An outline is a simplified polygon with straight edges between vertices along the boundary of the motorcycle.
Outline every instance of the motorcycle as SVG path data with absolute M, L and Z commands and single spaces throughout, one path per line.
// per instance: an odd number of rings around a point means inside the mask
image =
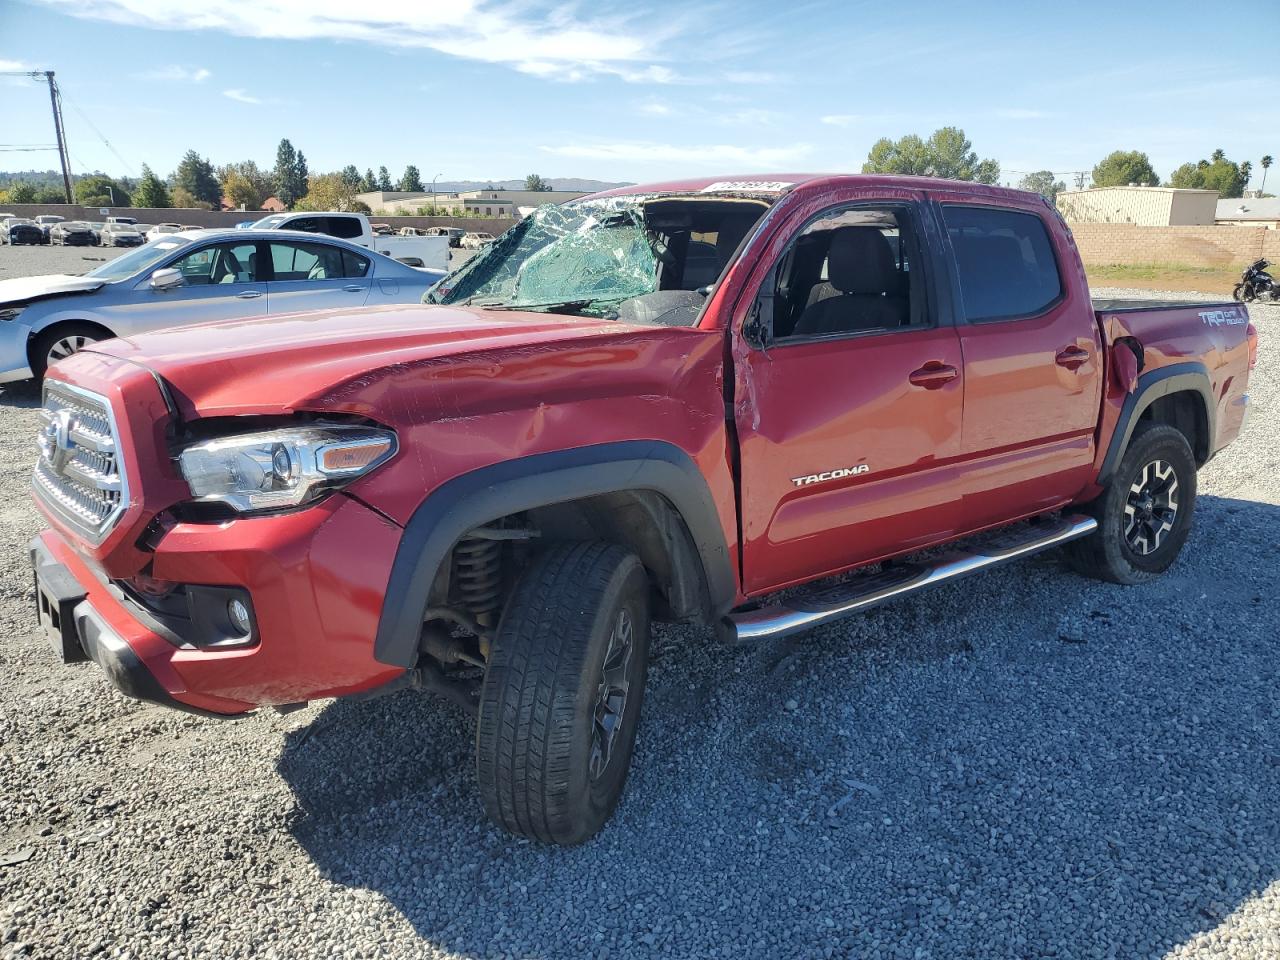
M 1233 299 L 1239 302 L 1250 302 L 1264 298 L 1280 302 L 1280 286 L 1266 270 L 1271 265 L 1266 259 L 1259 259 L 1245 270 L 1240 281 L 1234 288 L 1232 293 Z

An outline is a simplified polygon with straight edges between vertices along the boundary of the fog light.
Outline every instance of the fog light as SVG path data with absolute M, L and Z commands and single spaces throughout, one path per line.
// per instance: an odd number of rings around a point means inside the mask
M 231 599 L 227 605 L 227 611 L 231 624 L 243 635 L 247 636 L 251 631 L 251 623 L 249 611 L 246 604 L 241 599 Z

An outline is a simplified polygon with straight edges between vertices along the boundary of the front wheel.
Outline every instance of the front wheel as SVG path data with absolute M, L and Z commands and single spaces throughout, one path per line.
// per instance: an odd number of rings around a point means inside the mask
M 60 324 L 41 333 L 36 339 L 31 349 L 31 365 L 33 374 L 37 380 L 43 377 L 48 367 L 59 360 L 66 358 L 92 344 L 105 339 L 101 329 L 82 323 Z
M 1139 424 L 1107 489 L 1089 508 L 1099 523 L 1095 533 L 1065 545 L 1067 561 L 1081 574 L 1125 585 L 1141 584 L 1156 578 L 1174 563 L 1190 531 L 1197 490 L 1196 461 L 1186 438 L 1179 430 L 1166 424 Z
M 625 548 L 598 541 L 554 544 L 540 554 L 519 579 L 505 609 L 491 648 L 481 692 L 477 738 L 477 769 L 480 792 L 488 815 L 507 830 L 539 841 L 570 845 L 589 839 L 602 827 L 617 805 L 625 783 L 635 739 L 647 667 L 649 628 L 649 581 L 639 559 Z

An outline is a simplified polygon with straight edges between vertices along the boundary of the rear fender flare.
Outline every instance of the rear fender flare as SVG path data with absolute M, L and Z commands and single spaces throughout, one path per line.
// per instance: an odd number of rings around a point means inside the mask
M 1204 405 L 1207 449 L 1211 452 L 1216 434 L 1215 409 L 1212 384 L 1205 366 L 1198 362 L 1185 362 L 1149 371 L 1139 377 L 1136 389 L 1126 397 L 1099 473 L 1098 486 L 1104 486 L 1109 483 L 1130 442 L 1133 433 L 1144 412 L 1160 398 L 1179 392 L 1190 391 L 1199 395 Z
M 445 483 L 424 500 L 407 522 L 389 577 L 374 645 L 374 658 L 384 664 L 410 668 L 416 663 L 424 615 L 435 576 L 457 541 L 468 531 L 503 516 L 538 507 L 627 490 L 650 490 L 668 499 L 686 525 L 701 560 L 712 614 L 717 617 L 728 611 L 736 594 L 736 580 L 715 503 L 705 479 L 690 457 L 675 445 L 658 441 L 624 441 L 534 455 L 503 462 L 462 475 Z

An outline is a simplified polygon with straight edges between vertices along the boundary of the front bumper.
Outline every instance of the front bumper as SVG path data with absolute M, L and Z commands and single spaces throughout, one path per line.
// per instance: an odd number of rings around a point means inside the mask
M 205 715 L 234 716 L 264 705 L 281 705 L 358 692 L 385 684 L 403 671 L 375 661 L 373 647 L 382 600 L 401 529 L 348 496 L 337 495 L 305 511 L 217 523 L 174 524 L 153 539 L 152 577 L 177 583 L 241 589 L 252 598 L 256 643 L 242 647 L 201 647 L 163 622 L 96 568 L 61 533 L 46 529 L 31 544 L 31 559 L 42 582 L 60 581 L 68 598 L 69 622 L 64 627 L 73 661 L 78 650 L 98 664 L 125 695 Z

